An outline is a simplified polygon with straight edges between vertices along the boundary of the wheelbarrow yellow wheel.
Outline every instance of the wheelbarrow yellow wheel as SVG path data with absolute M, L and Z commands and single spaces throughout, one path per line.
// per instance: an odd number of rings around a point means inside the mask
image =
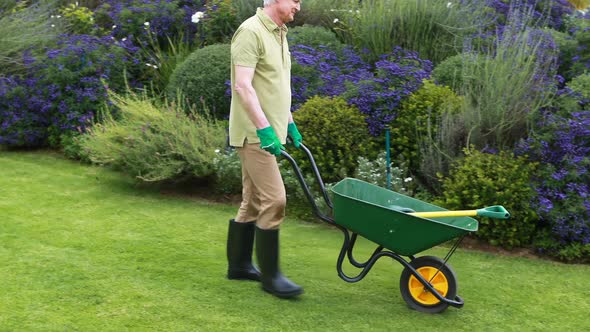
M 426 281 L 430 283 L 437 292 L 443 297 L 450 299 L 455 299 L 457 292 L 457 283 L 455 274 L 449 265 L 444 263 L 442 259 L 432 256 L 424 256 L 416 258 L 410 264 Z M 413 275 L 410 269 L 405 268 L 402 273 L 400 279 L 400 291 L 403 298 L 410 307 L 421 312 L 434 313 L 438 313 L 444 311 L 448 306 L 448 304 L 440 300 L 432 293 L 428 289 L 420 280 Z

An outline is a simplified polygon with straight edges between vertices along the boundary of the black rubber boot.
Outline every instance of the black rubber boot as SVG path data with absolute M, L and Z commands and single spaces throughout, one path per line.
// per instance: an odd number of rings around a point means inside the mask
M 255 229 L 255 222 L 239 223 L 232 219 L 229 222 L 227 242 L 227 248 L 228 270 L 227 278 L 229 279 L 261 281 L 261 273 L 252 263 L 252 257 Z
M 303 293 L 303 288 L 286 278 L 280 271 L 279 264 L 279 230 L 262 230 L 256 226 L 256 253 L 262 275 L 261 279 L 262 283 L 262 289 L 280 298 L 291 298 Z

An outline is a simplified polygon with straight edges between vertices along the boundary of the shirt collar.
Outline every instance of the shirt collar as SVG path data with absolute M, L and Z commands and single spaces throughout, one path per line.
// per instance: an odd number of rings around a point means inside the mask
M 256 15 L 267 29 L 267 30 L 272 32 L 274 31 L 283 30 L 284 32 L 288 31 L 286 25 L 282 25 L 280 28 L 263 10 L 260 6 L 257 10 Z

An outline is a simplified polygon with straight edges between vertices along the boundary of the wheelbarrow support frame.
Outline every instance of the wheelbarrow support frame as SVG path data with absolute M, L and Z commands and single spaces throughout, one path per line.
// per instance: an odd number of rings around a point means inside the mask
M 329 216 L 321 212 L 305 180 L 301 170 L 294 158 L 283 149 L 281 152 L 282 156 L 286 158 L 293 168 L 304 193 L 312 207 L 314 213 L 318 218 L 342 231 L 344 239 L 337 261 L 337 271 L 340 278 L 347 282 L 352 283 L 360 281 L 364 278 L 379 259 L 383 257 L 389 257 L 397 261 L 410 271 L 413 276 L 429 291 L 440 301 L 448 304 L 454 307 L 461 308 L 464 304 L 463 299 L 458 295 L 453 299 L 448 299 L 441 295 L 435 290 L 430 281 L 425 279 L 410 263 L 416 258 L 410 254 L 408 261 L 400 255 L 381 246 L 378 246 L 369 258 L 363 263 L 358 262 L 354 257 L 353 252 L 358 234 L 350 231 L 346 228 L 338 224 Z M 333 209 L 333 205 L 324 184 L 312 154 L 304 144 L 299 145 L 310 161 L 311 167 L 325 202 L 330 209 Z M 362 269 L 357 276 L 352 277 L 345 274 L 342 267 L 346 256 L 352 266 Z M 461 236 L 451 249 L 445 258 L 443 265 L 448 261 L 465 236 Z

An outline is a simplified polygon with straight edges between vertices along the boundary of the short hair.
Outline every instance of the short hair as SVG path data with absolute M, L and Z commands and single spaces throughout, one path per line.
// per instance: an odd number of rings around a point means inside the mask
M 263 6 L 267 6 L 276 2 L 276 0 L 264 0 L 263 2 Z

